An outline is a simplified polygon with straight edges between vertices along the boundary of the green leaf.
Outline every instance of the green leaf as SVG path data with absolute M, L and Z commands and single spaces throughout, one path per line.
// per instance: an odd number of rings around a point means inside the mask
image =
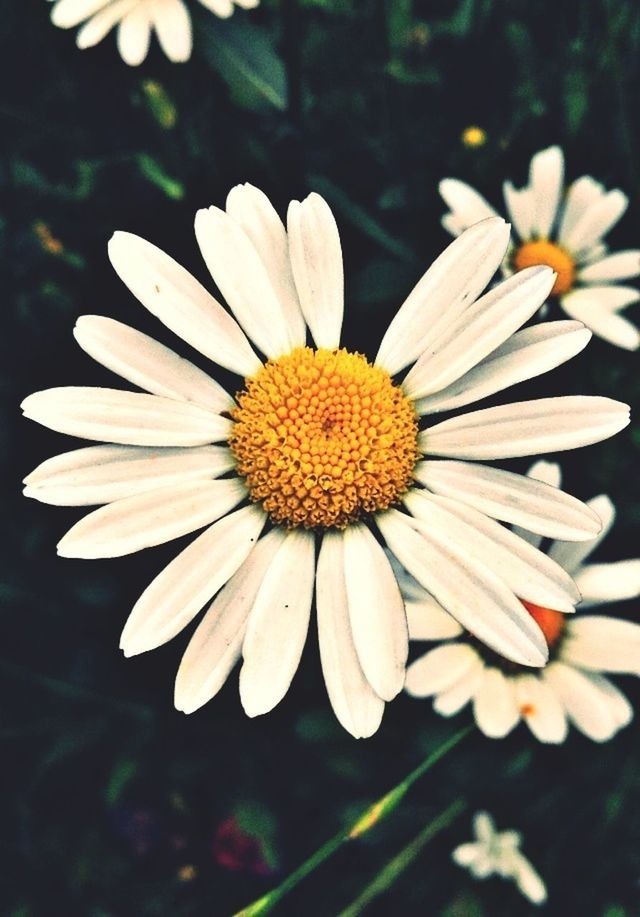
M 280 110 L 287 109 L 287 86 L 284 65 L 276 51 L 269 35 L 264 29 L 257 28 L 241 15 L 237 13 L 228 20 L 221 20 L 209 15 L 202 18 L 199 33 L 199 41 L 196 48 L 210 67 L 216 70 L 229 86 L 236 100 L 245 107 L 258 110 L 266 102 Z
M 582 68 L 575 68 L 567 71 L 564 82 L 564 105 L 567 128 L 570 134 L 576 134 L 581 126 L 588 108 L 588 96 L 586 91 L 587 81 L 586 74 Z

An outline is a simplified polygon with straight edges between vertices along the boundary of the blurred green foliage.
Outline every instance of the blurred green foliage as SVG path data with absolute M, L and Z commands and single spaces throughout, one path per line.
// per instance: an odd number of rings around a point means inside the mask
M 544 0 L 264 0 L 260 8 L 220 22 L 192 1 L 196 35 L 192 61 L 172 66 L 155 47 L 142 68 L 128 69 L 118 57 L 112 35 L 91 51 L 78 52 L 71 33 L 52 28 L 45 0 L 0 0 L 0 122 L 0 237 L 5 325 L 0 366 L 5 547 L 0 556 L 0 594 L 5 637 L 0 662 L 2 685 L 3 914 L 120 917 L 228 915 L 268 890 L 365 806 L 401 779 L 452 730 L 428 705 L 402 697 L 391 706 L 378 736 L 358 744 L 336 725 L 325 697 L 313 634 L 289 696 L 268 718 L 248 722 L 241 713 L 235 677 L 211 705 L 188 719 L 172 709 L 172 680 L 186 636 L 150 655 L 125 662 L 117 651 L 118 633 L 138 593 L 177 549 L 174 545 L 109 563 L 58 560 L 54 544 L 79 513 L 29 503 L 19 496 L 19 479 L 46 456 L 70 447 L 65 439 L 19 420 L 18 401 L 32 390 L 58 384 L 112 384 L 110 376 L 76 350 L 70 330 L 81 312 L 106 313 L 160 337 L 163 333 L 126 292 L 109 267 L 105 244 L 115 228 L 137 232 L 164 248 L 208 283 L 192 237 L 196 208 L 222 202 L 236 182 L 251 181 L 268 192 L 283 212 L 287 201 L 314 188 L 326 195 L 339 219 L 345 256 L 348 300 L 346 343 L 371 353 L 394 311 L 448 238 L 441 227 L 437 180 L 451 174 L 478 186 L 498 206 L 502 179 L 523 180 L 531 153 L 554 141 L 565 148 L 570 179 L 587 172 L 630 193 L 631 210 L 610 237 L 614 247 L 637 246 L 640 235 L 640 8 L 622 0 L 562 4 Z M 325 917 L 343 910 L 432 816 L 458 797 L 495 812 L 499 826 L 522 829 L 527 852 L 549 884 L 548 914 L 630 917 L 640 912 L 639 739 L 633 726 L 603 748 L 574 735 L 558 750 L 535 745 L 523 728 L 501 743 L 473 737 L 420 783 L 393 816 L 337 857 L 283 901 L 280 914 Z M 445 830 L 367 910 L 367 914 L 519 915 L 530 910 L 514 889 L 496 880 L 477 886 L 448 860 L 450 849 L 469 835 L 466 816 Z M 600 555 L 611 559 L 638 554 L 640 426 L 612 441 L 562 460 L 568 488 L 583 498 L 607 490 L 619 507 L 619 524 Z M 638 403 L 637 357 L 595 341 L 581 357 L 521 393 L 594 392 Z M 483 128 L 487 142 L 468 148 L 459 138 L 470 124 Z M 638 688 L 627 679 L 624 687 L 638 703 Z M 615 610 L 637 619 L 637 606 Z

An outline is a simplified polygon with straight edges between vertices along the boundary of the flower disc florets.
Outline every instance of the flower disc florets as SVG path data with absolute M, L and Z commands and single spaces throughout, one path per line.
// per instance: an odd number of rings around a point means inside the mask
M 342 528 L 365 513 L 381 511 L 396 503 L 409 486 L 417 456 L 417 420 L 413 404 L 393 382 L 386 371 L 370 364 L 362 354 L 304 347 L 266 363 L 255 376 L 247 380 L 245 389 L 237 396 L 238 407 L 231 413 L 235 424 L 229 442 L 237 461 L 237 472 L 244 477 L 252 500 L 260 503 L 273 521 L 290 526 Z
M 516 271 L 538 265 L 547 265 L 555 271 L 557 276 L 551 291 L 552 296 L 560 296 L 566 294 L 573 288 L 576 277 L 576 265 L 574 260 L 568 252 L 560 246 L 546 240 L 539 240 L 523 243 L 515 252 L 513 259 L 513 266 Z

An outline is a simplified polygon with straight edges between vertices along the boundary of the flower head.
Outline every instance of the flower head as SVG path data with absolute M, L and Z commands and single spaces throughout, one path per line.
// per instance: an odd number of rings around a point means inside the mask
M 604 238 L 626 211 L 628 203 L 626 195 L 618 189 L 608 191 L 591 176 L 583 176 L 574 181 L 564 194 L 564 158 L 561 148 L 554 146 L 537 153 L 531 160 L 528 185 L 518 190 L 507 180 L 503 186 L 505 205 L 518 239 L 506 254 L 502 267 L 505 277 L 534 265 L 550 265 L 557 275 L 550 295 L 558 298 L 561 308 L 572 318 L 580 320 L 596 334 L 619 347 L 632 350 L 640 346 L 640 332 L 619 312 L 640 298 L 640 291 L 621 282 L 640 276 L 640 250 L 636 249 L 609 254 Z M 450 210 L 443 218 L 443 225 L 454 236 L 478 221 L 497 213 L 481 194 L 462 181 L 448 178 L 440 182 L 440 192 Z
M 474 841 L 465 843 L 454 849 L 451 857 L 457 865 L 467 868 L 475 879 L 485 879 L 495 875 L 514 881 L 521 893 L 533 903 L 539 905 L 548 900 L 545 884 L 531 863 L 520 850 L 522 837 L 519 832 L 511 830 L 498 832 L 491 816 L 486 812 L 477 812 L 473 819 Z
M 561 743 L 566 737 L 570 721 L 589 738 L 600 742 L 608 740 L 631 721 L 633 711 L 627 699 L 602 672 L 640 675 L 640 625 L 617 618 L 582 613 L 570 618 L 551 607 L 523 603 L 542 631 L 549 648 L 551 663 L 536 675 L 486 651 L 424 591 L 404 577 L 403 592 L 409 601 L 408 612 L 410 634 L 414 639 L 438 641 L 439 645 L 418 659 L 408 668 L 406 690 L 415 697 L 434 696 L 434 709 L 443 716 L 451 716 L 471 702 L 478 727 L 489 737 L 502 738 L 523 720 L 536 738 L 545 743 Z M 581 592 L 583 608 L 640 596 L 640 559 L 594 564 L 585 562 L 613 525 L 616 510 L 604 494 L 588 502 L 601 518 L 604 526 L 596 539 L 584 542 L 552 541 L 547 554 L 571 575 Z M 558 488 L 560 482 L 560 466 L 539 461 L 530 471 L 530 478 Z M 521 530 L 521 534 L 537 547 L 541 539 Z
M 520 599 L 570 612 L 580 595 L 559 565 L 494 520 L 525 522 L 540 534 L 584 540 L 599 531 L 597 514 L 565 493 L 490 467 L 424 458 L 492 459 L 581 446 L 610 436 L 628 424 L 628 408 L 605 398 L 550 398 L 490 408 L 431 423 L 428 415 L 467 404 L 565 362 L 585 346 L 590 334 L 577 322 L 553 323 L 514 333 L 540 307 L 554 280 L 549 268 L 534 266 L 480 296 L 503 258 L 510 231 L 501 219 L 490 219 L 465 232 L 433 264 L 395 315 L 373 362 L 339 347 L 344 305 L 342 256 L 338 229 L 329 206 L 316 194 L 289 206 L 287 229 L 262 191 L 247 185 L 232 189 L 225 208 L 199 211 L 194 227 L 203 257 L 233 316 L 169 256 L 137 236 L 117 232 L 108 248 L 113 267 L 130 290 L 157 318 L 202 355 L 241 377 L 235 397 L 199 368 L 135 329 L 99 315 L 80 317 L 74 335 L 84 351 L 145 393 L 98 388 L 57 387 L 26 398 L 24 414 L 52 429 L 107 444 L 77 450 L 46 461 L 26 479 L 26 494 L 49 504 L 106 505 L 81 519 L 57 545 L 62 556 L 90 558 L 122 556 L 205 528 L 145 590 L 128 619 L 120 641 L 126 656 L 144 652 L 170 640 L 212 601 L 187 648 L 177 676 L 176 707 L 190 713 L 214 697 L 241 656 L 240 693 L 245 710 L 251 717 L 271 710 L 287 692 L 304 648 L 315 590 L 322 669 L 332 704 L 340 722 L 356 736 L 371 735 L 380 723 L 384 705 L 402 689 L 409 642 L 404 603 L 382 543 L 476 637 L 522 665 L 541 666 L 548 656 L 543 633 Z M 447 468 L 455 472 L 441 497 L 428 481 Z M 468 492 L 482 492 L 478 509 Z
M 147 55 L 153 30 L 164 52 L 172 62 L 184 62 L 190 58 L 192 47 L 192 28 L 189 10 L 184 0 L 48 0 L 54 3 L 51 16 L 54 25 L 66 29 L 80 26 L 75 43 L 81 49 L 96 46 L 113 28 L 118 27 L 118 50 L 124 62 L 134 67 L 141 64 Z M 255 8 L 260 0 L 199 0 L 201 4 L 220 17 L 226 18 L 233 13 L 234 5 L 247 9 Z

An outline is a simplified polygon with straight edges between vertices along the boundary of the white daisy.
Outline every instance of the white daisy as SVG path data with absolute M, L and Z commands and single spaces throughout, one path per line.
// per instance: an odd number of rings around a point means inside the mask
M 514 881 L 522 894 L 535 905 L 543 904 L 547 899 L 547 892 L 544 882 L 531 863 L 520 850 L 522 837 L 519 832 L 511 830 L 497 832 L 493 818 L 486 812 L 477 812 L 473 820 L 473 829 L 476 841 L 464 843 L 453 850 L 452 858 L 457 865 L 467 868 L 475 879 L 485 879 L 495 875 Z
M 629 423 L 627 406 L 599 397 L 548 398 L 474 411 L 425 427 L 424 415 L 468 403 L 567 361 L 586 345 L 590 333 L 578 322 L 553 322 L 513 334 L 540 306 L 554 280 L 549 268 L 533 267 L 477 298 L 501 262 L 510 230 L 500 218 L 482 222 L 453 242 L 428 270 L 390 323 L 374 363 L 339 347 L 343 313 L 343 266 L 338 229 L 328 204 L 316 194 L 289 206 L 287 230 L 264 193 L 246 184 L 230 191 L 225 210 L 214 207 L 198 212 L 194 228 L 205 261 L 233 316 L 169 256 L 137 236 L 117 232 L 108 247 L 113 267 L 132 292 L 165 325 L 204 356 L 242 377 L 235 399 L 205 373 L 144 334 L 107 317 L 83 316 L 74 330 L 80 346 L 98 361 L 147 393 L 100 388 L 55 388 L 29 396 L 22 405 L 26 416 L 65 434 L 110 443 L 66 453 L 44 463 L 26 479 L 26 494 L 47 503 L 69 505 L 107 504 L 79 521 L 57 546 L 61 556 L 113 558 L 208 527 L 147 587 L 124 628 L 121 646 L 131 656 L 171 640 L 216 596 L 187 649 L 176 680 L 176 706 L 190 713 L 214 696 L 241 655 L 240 695 L 248 715 L 264 714 L 283 698 L 295 673 L 307 635 L 315 581 L 321 661 L 329 695 L 338 719 L 357 737 L 374 733 L 385 703 L 403 688 L 408 641 L 404 603 L 376 531 L 403 565 L 463 624 L 498 652 L 524 665 L 541 666 L 548 658 L 545 638 L 519 598 L 571 611 L 580 594 L 557 563 L 493 520 L 503 518 L 552 537 L 591 539 L 601 526 L 593 510 L 561 491 L 498 469 L 458 462 L 452 496 L 434 497 L 419 486 L 441 467 L 423 454 L 468 459 L 488 459 L 579 447 L 613 435 Z M 401 385 L 391 378 L 411 367 Z M 316 346 L 307 346 L 307 328 Z
M 406 690 L 415 697 L 434 696 L 434 709 L 443 716 L 451 716 L 471 702 L 478 727 L 489 737 L 503 738 L 522 720 L 526 722 L 534 736 L 544 743 L 563 743 L 570 721 L 589 738 L 601 742 L 609 740 L 632 719 L 633 711 L 626 697 L 601 673 L 606 672 L 640 675 L 640 624 L 601 615 L 582 615 L 569 619 L 555 609 L 524 601 L 525 606 L 544 632 L 553 661 L 539 674 L 532 674 L 487 652 L 416 583 L 401 572 L 397 574 L 407 603 L 410 636 L 418 640 L 445 641 L 415 661 L 407 671 Z M 573 577 L 582 595 L 582 608 L 640 596 L 640 559 L 590 564 L 584 563 L 611 528 L 616 514 L 610 499 L 601 494 L 587 504 L 601 517 L 604 526 L 596 539 L 578 544 L 565 541 L 552 541 L 547 553 Z M 560 466 L 540 461 L 529 472 L 531 478 L 555 487 L 560 485 Z M 542 538 L 520 531 L 536 548 Z
M 504 276 L 532 265 L 543 264 L 551 266 L 557 274 L 551 295 L 557 297 L 562 308 L 570 317 L 581 321 L 597 335 L 624 349 L 635 350 L 640 344 L 640 331 L 619 313 L 622 309 L 640 299 L 640 291 L 621 282 L 640 276 L 640 249 L 628 250 L 610 254 L 603 239 L 626 211 L 628 199 L 620 189 L 608 191 L 591 176 L 583 176 L 572 183 L 564 194 L 564 158 L 561 148 L 554 146 L 537 153 L 531 160 L 528 185 L 518 190 L 507 180 L 503 187 L 505 206 L 519 240 L 508 252 L 503 265 Z M 496 214 L 494 208 L 473 188 L 458 179 L 448 178 L 439 183 L 440 192 L 450 210 L 442 219 L 444 227 L 455 236 L 476 222 Z
M 172 62 L 184 62 L 190 58 L 192 47 L 192 29 L 190 15 L 185 0 L 48 0 L 55 4 L 50 17 L 54 25 L 66 29 L 81 26 L 76 36 L 76 45 L 81 49 L 96 46 L 113 28 L 118 27 L 118 50 L 124 62 L 134 67 L 141 64 L 147 56 L 152 33 L 155 29 L 159 43 L 167 56 Z M 233 13 L 234 5 L 247 9 L 258 7 L 259 0 L 198 0 L 201 4 L 220 17 L 228 17 Z

